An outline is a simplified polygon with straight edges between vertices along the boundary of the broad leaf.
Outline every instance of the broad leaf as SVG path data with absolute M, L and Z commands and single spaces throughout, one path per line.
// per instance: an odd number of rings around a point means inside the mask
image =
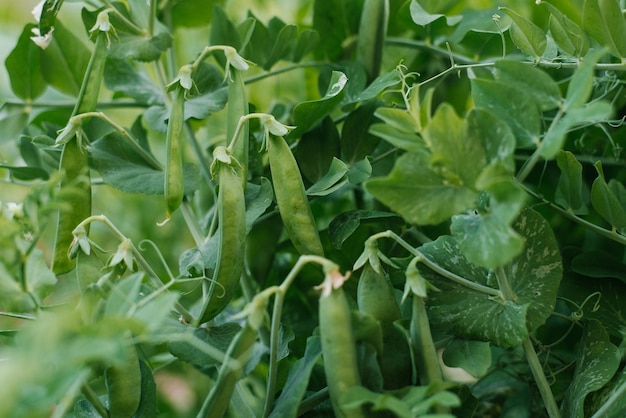
M 223 4 L 225 0 L 185 0 L 174 3 L 171 9 L 171 18 L 174 27 L 200 27 L 211 23 L 218 24 L 217 19 L 212 20 L 213 16 L 213 4 Z M 201 13 L 197 12 L 202 9 Z
M 290 369 L 287 379 L 277 400 L 275 401 L 273 410 L 269 417 L 274 418 L 296 416 L 302 399 L 308 385 L 310 376 L 314 366 L 321 355 L 321 346 L 319 337 L 312 336 L 307 339 L 307 343 L 304 356 L 293 364 Z
M 548 74 L 536 67 L 518 61 L 500 60 L 495 62 L 495 76 L 499 81 L 521 90 L 528 92 L 533 98 L 542 112 L 556 108 L 561 103 L 561 93 L 557 84 Z
M 110 90 L 121 93 L 133 99 L 139 103 L 148 105 L 163 104 L 164 100 L 162 89 L 157 86 L 147 74 L 142 71 L 138 71 L 138 69 L 126 60 L 116 59 L 109 59 L 106 64 L 104 75 L 104 82 L 106 87 Z
M 617 347 L 611 343 L 607 332 L 600 322 L 590 319 L 585 324 L 581 343 L 578 352 L 575 371 L 573 380 L 565 395 L 561 409 L 564 416 L 575 418 L 584 418 L 584 401 L 588 394 L 601 388 L 613 377 L 620 364 L 620 353 Z
M 329 233 L 332 244 L 336 248 L 341 249 L 343 244 L 357 229 L 361 224 L 381 222 L 381 221 L 390 222 L 401 224 L 404 222 L 401 217 L 393 213 L 378 211 L 356 210 L 343 213 L 332 220 L 329 226 Z
M 312 183 L 319 181 L 328 171 L 333 161 L 340 153 L 341 140 L 336 125 L 329 116 L 326 116 L 318 126 L 303 135 L 298 143 L 294 155 L 304 178 Z
M 34 44 L 30 38 L 32 35 L 31 30 L 35 25 L 26 25 L 18 40 L 17 44 L 7 57 L 5 63 L 8 73 L 13 93 L 18 97 L 26 101 L 32 101 L 41 95 L 46 90 L 47 84 L 42 75 L 40 61 L 40 48 Z
M 581 27 L 572 21 L 559 10 L 549 3 L 545 2 L 540 3 L 550 10 L 549 26 L 551 35 L 558 46 L 562 51 L 574 57 L 579 58 L 583 57 L 589 49 L 589 41 L 587 36 Z
M 274 40 L 272 36 L 272 32 L 270 30 L 270 36 L 273 41 L 273 46 L 267 60 L 263 63 L 263 68 L 267 70 L 271 69 L 279 60 L 288 58 L 293 52 L 295 48 L 297 39 L 298 31 L 296 25 L 286 25 L 282 22 L 282 27 Z M 271 22 L 270 23 L 270 29 L 272 29 Z M 276 20 L 277 18 L 272 19 Z
M 334 157 L 327 173 L 313 185 L 306 190 L 307 195 L 320 196 L 328 195 L 342 186 L 348 181 L 346 175 L 349 169 L 347 165 L 342 161 Z
M 583 6 L 583 28 L 597 41 L 603 46 L 609 49 L 610 53 L 615 56 L 621 58 L 623 63 L 626 59 L 626 23 L 618 2 L 614 0 L 585 0 Z
M 490 368 L 492 363 L 491 348 L 489 343 L 485 342 L 454 339 L 451 343 L 447 345 L 443 354 L 443 360 L 446 365 L 450 367 L 458 367 L 463 369 L 473 376 L 477 378 L 484 376 Z
M 477 107 L 488 110 L 508 124 L 513 131 L 517 139 L 517 147 L 527 147 L 532 145 L 538 140 L 541 130 L 541 122 L 539 109 L 534 99 L 528 92 L 498 81 L 483 79 L 471 79 L 472 97 Z
M 319 33 L 320 37 L 316 54 L 320 58 L 325 58 L 332 61 L 340 60 L 344 52 L 344 41 L 352 35 L 357 33 L 359 25 L 360 11 L 362 7 L 362 0 L 327 0 L 325 1 L 315 1 L 313 8 L 313 28 Z
M 516 46 L 525 54 L 532 57 L 538 62 L 546 50 L 547 44 L 547 40 L 545 32 L 531 21 L 523 17 L 514 11 L 506 7 L 499 8 L 504 11 L 510 16 L 513 21 L 510 31 L 511 37 Z
M 484 150 L 485 158 L 488 163 L 501 163 L 504 168 L 511 174 L 514 172 L 515 164 L 513 157 L 516 144 L 515 137 L 510 127 L 503 121 L 490 112 L 483 109 L 475 108 L 468 113 L 466 120 L 465 134 L 468 142 L 472 144 L 481 144 L 480 147 Z
M 56 21 L 53 39 L 48 48 L 40 51 L 41 72 L 47 83 L 63 93 L 73 96 L 78 96 L 78 95 L 90 57 L 90 52 L 78 38 L 67 29 L 58 21 Z
M 360 160 L 372 154 L 380 142 L 379 138 L 369 133 L 368 130 L 375 119 L 374 114 L 380 103 L 375 100 L 371 100 L 364 103 L 349 114 L 343 124 L 341 132 L 341 154 L 342 160 L 350 164 Z
M 369 133 L 388 142 L 395 147 L 407 151 L 418 151 L 424 149 L 425 145 L 423 140 L 420 136 L 413 132 L 400 131 L 398 128 L 390 124 L 382 123 L 376 123 L 370 126 Z
M 518 345 L 549 316 L 554 307 L 562 272 L 560 256 L 555 238 L 547 222 L 538 213 L 525 209 L 513 225 L 527 243 L 522 254 L 502 269 L 515 296 L 515 300 L 502 300 L 451 281 L 421 266 L 419 271 L 441 291 L 429 293 L 428 305 L 429 317 L 434 327 L 438 327 L 459 337 L 472 340 L 489 341 L 493 344 L 504 347 Z M 496 287 L 496 279 L 489 270 L 471 264 L 462 254 L 456 242 L 452 237 L 443 236 L 434 241 L 419 248 L 425 256 L 440 266 L 455 274 L 488 287 Z
M 566 209 L 576 211 L 584 209 L 585 205 L 583 199 L 582 165 L 570 151 L 562 151 L 557 154 L 556 161 L 561 173 L 555 195 L 555 202 Z
M 417 0 L 412 0 L 409 8 L 412 20 L 416 24 L 420 26 L 425 26 L 439 19 L 440 18 L 445 17 L 447 26 L 453 26 L 462 20 L 462 16 L 447 16 L 443 14 L 432 14 L 427 12 L 420 4 Z
M 298 104 L 294 109 L 293 113 L 294 123 L 297 127 L 288 135 L 291 137 L 297 137 L 308 131 L 312 127 L 327 115 L 342 100 L 344 88 L 348 80 L 345 74 L 334 70 L 326 93 L 320 100 L 309 101 Z
M 593 181 L 591 192 L 591 202 L 594 209 L 614 228 L 622 228 L 626 227 L 626 189 L 621 182 L 611 179 L 607 185 L 601 163 L 597 162 L 595 166 L 599 176 Z
M 626 283 L 626 270 L 623 262 L 610 253 L 603 251 L 596 250 L 594 251 L 585 251 L 573 258 L 571 264 L 571 269 L 575 272 L 588 277 L 599 278 L 616 278 Z

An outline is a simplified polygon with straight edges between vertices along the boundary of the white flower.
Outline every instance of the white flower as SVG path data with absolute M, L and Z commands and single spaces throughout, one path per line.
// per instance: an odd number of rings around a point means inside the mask
M 227 65 L 231 66 L 236 69 L 241 71 L 245 71 L 249 69 L 249 66 L 245 59 L 239 55 L 235 49 L 231 47 L 224 47 L 224 53 L 227 59 Z
M 283 136 L 287 134 L 291 130 L 296 127 L 285 125 L 277 121 L 273 115 L 267 114 L 260 117 L 260 121 L 264 126 L 266 131 L 276 136 Z
M 132 251 L 132 242 L 128 239 L 124 239 L 118 246 L 117 252 L 113 256 L 110 260 L 108 264 L 110 266 L 114 266 L 119 264 L 123 262 L 129 269 L 133 270 L 133 264 L 134 259 Z
M 13 220 L 24 218 L 23 203 L 20 203 L 8 202 L 6 206 L 6 210 L 5 215 L 8 219 Z
M 42 36 L 40 34 L 39 28 L 34 28 L 30 31 L 36 36 L 32 36 L 31 39 L 36 45 L 43 49 L 46 49 L 49 45 L 52 39 L 52 35 L 55 27 L 51 27 L 49 32 L 46 35 Z
M 111 29 L 111 25 L 107 11 L 103 11 L 103 12 L 98 13 L 96 22 L 89 32 L 93 32 L 97 30 L 104 32 L 109 32 Z
M 45 2 L 45 0 L 42 0 L 32 9 L 32 13 L 36 21 L 39 22 L 40 20 L 43 9 L 43 6 Z
M 189 90 L 193 87 L 192 70 L 192 66 L 190 65 L 185 65 L 180 68 L 177 79 L 178 78 L 180 84 L 184 89 Z

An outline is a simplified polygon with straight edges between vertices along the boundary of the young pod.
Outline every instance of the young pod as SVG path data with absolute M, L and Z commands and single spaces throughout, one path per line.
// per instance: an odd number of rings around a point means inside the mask
M 322 294 L 319 301 L 319 327 L 325 373 L 331 401 L 336 416 L 342 418 L 360 418 L 364 417 L 362 410 L 358 409 L 345 410 L 340 407 L 340 399 L 350 388 L 361 385 L 357 362 L 356 344 L 351 321 L 351 313 L 342 285 L 346 278 L 336 271 L 328 273 L 322 286 Z
M 141 370 L 135 346 L 131 345 L 128 348 L 126 357 L 122 363 L 110 366 L 105 372 L 106 384 L 108 392 L 109 406 L 109 416 L 112 418 L 129 418 L 134 416 L 140 404 L 141 398 Z
M 298 252 L 303 255 L 314 255 L 323 256 L 324 252 L 314 218 L 307 198 L 302 179 L 296 160 L 283 137 L 269 135 L 269 162 L 276 199 L 281 217 L 287 234 Z
M 68 193 L 63 193 L 63 201 L 66 205 L 67 209 L 59 211 L 52 266 L 53 271 L 57 274 L 67 273 L 74 268 L 76 262 L 68 257 L 68 250 L 73 239 L 72 231 L 83 220 L 91 215 L 91 181 L 87 153 L 83 148 L 76 134 L 63 145 L 59 170 L 63 175 L 60 186 L 61 190 L 67 190 Z M 102 83 L 106 58 L 106 34 L 102 32 L 96 36 L 95 45 L 86 71 L 72 116 L 95 110 L 97 103 L 100 87 Z
M 230 72 L 231 79 L 228 83 L 228 102 L 227 125 L 226 133 L 228 141 L 232 140 L 235 133 L 241 117 L 247 115 L 249 111 L 249 105 L 243 77 L 241 71 L 231 67 Z M 247 121 L 242 127 L 238 139 L 233 147 L 232 154 L 241 166 L 241 178 L 245 190 L 245 188 L 248 177 L 249 145 L 249 129 Z
M 181 140 L 183 132 L 184 122 L 185 89 L 179 84 L 175 90 L 174 97 L 170 111 L 166 136 L 167 158 L 165 175 L 164 190 L 166 206 L 166 217 L 169 219 L 174 211 L 179 207 L 182 202 L 184 195 L 183 166 L 182 151 L 183 144 Z
M 233 296 L 243 271 L 244 265 L 246 232 L 245 227 L 245 200 L 242 182 L 238 174 L 238 162 L 230 156 L 225 147 L 218 147 L 214 153 L 216 157 L 212 169 L 213 175 L 219 177 L 219 184 L 217 208 L 219 225 L 218 227 L 219 241 L 217 262 L 208 296 L 200 315 L 200 323 L 208 321 L 212 319 L 223 310 Z

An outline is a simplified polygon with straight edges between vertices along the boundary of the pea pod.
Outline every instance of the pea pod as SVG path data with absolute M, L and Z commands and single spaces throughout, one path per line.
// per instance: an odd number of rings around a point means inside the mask
M 52 267 L 55 274 L 67 273 L 75 267 L 75 260 L 70 260 L 67 253 L 73 239 L 72 230 L 83 220 L 91 215 L 91 185 L 87 154 L 78 139 L 75 135 L 63 145 L 59 169 L 63 176 L 60 186 L 61 195 L 63 195 L 63 202 L 67 205 L 67 209 L 59 211 L 57 225 Z M 100 87 L 102 82 L 106 57 L 106 33 L 101 32 L 96 35 L 95 45 L 86 71 L 72 116 L 94 110 L 97 104 Z
M 365 416 L 360 408 L 347 410 L 340 409 L 340 398 L 351 388 L 361 384 L 358 371 L 356 347 L 351 321 L 351 312 L 342 287 L 345 278 L 338 272 L 331 272 L 326 275 L 325 281 L 322 285 L 323 290 L 319 303 L 319 327 L 325 373 L 331 401 L 336 416 L 343 418 L 361 418 Z
M 212 168 L 213 175 L 219 178 L 218 204 L 219 242 L 217 262 L 208 295 L 199 317 L 201 323 L 212 319 L 223 310 L 230 300 L 238 284 L 243 271 L 245 252 L 245 199 L 241 180 L 238 174 L 238 162 L 230 156 L 225 147 L 217 147 L 214 153 L 215 158 Z
M 166 135 L 167 158 L 166 167 L 164 188 L 166 207 L 166 216 L 168 220 L 174 211 L 179 207 L 182 202 L 184 195 L 182 148 L 181 138 L 183 133 L 184 119 L 185 89 L 179 84 L 176 88 L 174 94 L 174 98 L 171 106 Z
M 230 141 L 235 134 L 241 117 L 245 116 L 249 111 L 249 106 L 246 89 L 241 71 L 231 67 L 230 72 L 231 80 L 229 80 L 228 89 L 227 137 Z M 241 178 L 245 190 L 248 174 L 249 148 L 249 129 L 247 121 L 242 127 L 237 140 L 233 148 L 232 153 L 235 158 L 241 165 Z
M 124 418 L 133 416 L 139 407 L 141 396 L 141 369 L 136 350 L 134 346 L 129 344 L 126 357 L 122 363 L 113 365 L 108 368 L 105 373 L 109 402 L 109 416 L 112 418 Z
M 314 255 L 323 256 L 324 252 L 312 212 L 307 198 L 302 179 L 296 160 L 283 137 L 269 135 L 269 162 L 276 199 L 281 217 L 287 234 L 298 252 L 303 255 Z

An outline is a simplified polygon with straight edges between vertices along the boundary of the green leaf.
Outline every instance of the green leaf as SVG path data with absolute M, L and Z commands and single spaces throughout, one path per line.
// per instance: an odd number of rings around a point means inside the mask
M 502 300 L 451 281 L 420 266 L 420 271 L 426 279 L 442 291 L 429 293 L 428 306 L 429 318 L 433 327 L 449 332 L 458 337 L 471 340 L 488 341 L 497 346 L 506 347 L 519 345 L 534 330 L 546 320 L 553 310 L 562 273 L 562 267 L 557 242 L 547 222 L 538 214 L 531 210 L 524 210 L 513 226 L 527 242 L 524 251 L 509 264 L 503 267 L 503 271 L 513 292 L 516 296 L 515 300 Z M 447 270 L 471 281 L 490 287 L 496 287 L 495 279 L 489 270 L 470 263 L 461 252 L 453 237 L 443 236 L 434 241 L 423 245 L 420 250 L 426 257 Z
M 51 43 L 46 49 L 40 51 L 40 58 L 41 70 L 43 77 L 49 85 L 63 93 L 73 96 L 78 96 L 83 79 L 90 57 L 90 52 L 78 38 L 62 25 L 60 21 L 57 21 Z
M 164 194 L 164 173 L 162 169 L 158 169 L 149 161 L 117 133 L 113 133 L 91 144 L 90 152 L 94 166 L 100 173 L 106 183 L 117 189 L 127 193 L 152 195 L 151 194 Z M 193 193 L 199 186 L 199 174 L 198 167 L 190 163 L 186 163 L 184 169 L 185 193 Z
M 457 23 L 462 20 L 462 16 L 447 16 L 443 14 L 431 14 L 424 10 L 417 0 L 412 0 L 409 8 L 412 20 L 416 24 L 420 26 L 426 26 L 442 17 L 445 17 L 447 26 L 453 26 Z
M 333 219 L 329 226 L 329 234 L 332 245 L 337 249 L 341 249 L 343 244 L 357 229 L 361 224 L 370 223 L 376 223 L 382 221 L 403 224 L 403 219 L 394 213 L 379 211 L 357 210 L 352 210 L 341 214 Z
M 146 331 L 150 333 L 158 333 L 161 329 L 165 320 L 169 317 L 174 310 L 174 307 L 180 295 L 177 292 L 163 292 L 159 295 L 150 299 L 147 303 L 143 303 L 132 315 L 133 318 L 146 325 Z
M 0 142 L 10 141 L 12 142 L 17 140 L 24 129 L 27 126 L 29 118 L 29 114 L 26 107 L 7 103 L 0 103 Z
M 612 105 L 605 101 L 594 101 L 585 106 L 570 108 L 563 118 L 556 123 L 551 125 L 548 131 L 545 135 L 540 145 L 540 155 L 546 159 L 553 159 L 562 148 L 566 138 L 568 131 L 581 126 L 590 125 L 607 121 L 611 116 L 613 112 Z
M 125 59 L 129 58 L 143 62 L 148 62 L 158 60 L 161 54 L 172 46 L 172 36 L 166 32 L 161 32 L 149 38 L 141 36 L 133 35 L 120 35 L 120 41 L 112 43 L 108 53 L 112 59 Z
M 334 158 L 340 154 L 340 140 L 336 125 L 329 116 L 326 116 L 318 126 L 303 135 L 298 143 L 294 154 L 303 176 L 312 183 L 318 182 L 328 171 Z
M 213 8 L 213 19 L 210 32 L 210 45 L 224 45 L 231 46 L 238 50 L 241 48 L 241 37 L 239 32 L 233 22 L 231 21 L 221 5 L 216 3 Z M 256 31 L 258 26 L 262 26 L 260 22 L 256 22 L 254 31 Z M 219 60 L 223 59 L 220 55 Z M 196 14 L 198 9 L 197 8 L 195 12 Z
M 334 157 L 327 173 L 319 180 L 306 190 L 307 195 L 318 196 L 324 196 L 329 194 L 336 190 L 347 182 L 347 178 L 345 177 L 348 171 L 348 166 L 342 161 Z
M 380 75 L 368 86 L 364 90 L 359 90 L 354 94 L 350 88 L 350 87 L 354 82 L 355 77 L 351 76 L 346 93 L 346 97 L 343 104 L 346 105 L 360 102 L 364 102 L 376 98 L 381 93 L 389 88 L 397 85 L 401 80 L 397 70 L 393 70 L 391 71 Z M 365 77 L 364 69 L 363 74 Z
M 403 109 L 388 107 L 380 107 L 375 111 L 375 116 L 382 121 L 384 125 L 389 125 L 400 131 L 408 133 L 415 133 L 419 131 L 418 121 L 415 121 L 409 111 Z
M 615 375 L 612 380 L 601 389 L 590 394 L 589 398 L 586 402 L 589 411 L 598 411 L 601 407 L 603 408 L 607 418 L 619 418 L 626 414 L 626 399 L 623 395 L 626 384 L 626 369 L 623 368 L 620 372 Z M 613 402 L 610 404 L 608 403 L 609 399 Z
M 26 101 L 31 101 L 42 95 L 46 89 L 47 84 L 43 77 L 41 72 L 40 55 L 40 49 L 30 38 L 32 35 L 31 30 L 35 25 L 30 24 L 25 26 L 23 31 L 18 40 L 16 45 L 6 58 L 5 64 L 9 77 L 13 93 L 18 97 Z
M 357 33 L 359 25 L 360 13 L 363 1 L 361 0 L 328 0 L 324 1 L 315 1 L 313 7 L 313 29 L 319 33 L 320 37 L 316 54 L 320 58 L 325 58 L 331 61 L 336 61 L 341 59 L 344 53 L 344 41 L 352 35 Z
M 36 17 L 39 22 L 39 32 L 41 36 L 44 36 L 54 29 L 56 22 L 56 18 L 63 4 L 63 0 L 45 0 L 42 6 L 41 15 Z
M 105 304 L 103 313 L 105 317 L 126 317 L 132 306 L 137 302 L 141 287 L 141 283 L 144 276 L 144 273 L 135 273 L 118 282 L 113 288 Z
M 326 94 L 321 99 L 299 103 L 294 109 L 293 113 L 294 123 L 297 127 L 288 135 L 291 137 L 296 137 L 300 136 L 307 131 L 321 120 L 342 100 L 344 87 L 348 81 L 346 75 L 338 71 L 333 71 L 332 76 Z
M 583 16 L 582 20 L 584 30 L 588 33 L 604 47 L 608 48 L 611 54 L 619 58 L 621 58 L 622 62 L 626 62 L 626 23 L 618 2 L 614 0 L 585 0 L 583 4 Z
M 497 27 L 494 23 L 493 17 L 498 11 L 498 7 L 492 7 L 485 9 L 477 10 L 469 8 L 463 8 L 462 13 L 462 19 L 455 29 L 451 36 L 447 37 L 450 44 L 460 44 L 468 34 L 484 33 L 491 34 L 499 34 L 499 28 L 504 31 L 510 27 L 511 19 L 507 16 L 501 16 Z
M 626 227 L 626 189 L 623 184 L 613 179 L 607 184 L 604 175 L 601 162 L 594 164 L 599 176 L 593 181 L 591 192 L 591 202 L 594 209 L 614 228 L 622 228 Z
M 581 27 L 572 21 L 558 9 L 549 3 L 542 1 L 541 4 L 548 8 L 550 12 L 549 23 L 550 32 L 555 42 L 562 51 L 572 56 L 579 58 L 584 56 L 589 49 L 589 41 L 587 36 Z
M 319 43 L 320 37 L 317 31 L 311 30 L 304 30 L 299 34 L 297 42 L 293 51 L 292 62 L 300 62 L 308 53 L 312 52 Z
M 582 62 L 576 70 L 568 85 L 566 95 L 563 106 L 563 110 L 566 111 L 572 108 L 580 107 L 588 101 L 592 92 L 595 73 L 595 66 L 604 54 L 604 50 L 593 50 L 587 54 Z
M 616 278 L 626 283 L 626 270 L 624 267 L 624 263 L 615 257 L 610 253 L 604 251 L 596 250 L 594 251 L 586 251 L 581 253 L 573 258 L 571 264 L 571 269 L 575 272 L 588 277 L 599 278 Z
M 26 289 L 33 298 L 34 298 L 40 306 L 43 301 L 54 289 L 57 282 L 56 276 L 47 265 L 42 251 L 38 249 L 34 249 L 26 261 L 24 274 L 26 283 Z
M 372 173 L 372 166 L 369 158 L 365 158 L 360 160 L 350 166 L 347 175 L 347 179 L 350 184 L 360 184 L 370 178 Z
M 0 304 L 5 311 L 20 313 L 25 312 L 31 312 L 35 310 L 36 306 L 32 297 L 22 289 L 20 285 L 6 268 L 4 264 L 0 262 Z
M 158 415 L 157 402 L 157 390 L 155 380 L 151 369 L 144 361 L 140 360 L 141 378 L 141 397 L 139 406 L 133 418 L 150 418 Z
M 349 113 L 343 124 L 341 132 L 341 158 L 349 164 L 351 164 L 373 154 L 380 141 L 377 137 L 369 133 L 368 130 L 375 119 L 374 114 L 380 103 L 375 100 L 371 100 L 364 103 L 356 109 Z
M 556 161 L 561 173 L 555 195 L 555 202 L 567 210 L 578 211 L 585 209 L 585 205 L 583 199 L 582 165 L 570 151 L 560 151 L 556 157 Z
M 315 336 L 307 337 L 307 342 L 304 356 L 295 362 L 290 368 L 287 378 L 280 395 L 276 400 L 272 411 L 268 418 L 275 418 L 297 416 L 298 408 L 307 388 L 312 370 L 321 355 L 321 346 L 319 337 Z
M 41 168 L 37 167 L 17 167 L 0 164 L 0 168 L 8 169 L 12 178 L 23 181 L 29 181 L 39 179 L 45 180 L 49 179 L 49 175 L 47 171 Z
M 532 145 L 537 142 L 541 131 L 541 121 L 539 109 L 534 99 L 528 92 L 498 81 L 483 79 L 471 79 L 472 97 L 477 107 L 488 110 L 508 124 L 516 136 L 518 147 L 527 147 Z M 513 96 L 516 100 L 510 100 Z
M 614 375 L 620 365 L 620 354 L 618 348 L 610 342 L 609 335 L 600 322 L 592 319 L 585 323 L 582 339 L 578 352 L 573 381 L 567 391 L 561 409 L 564 416 L 575 418 L 584 418 L 584 405 L 587 395 L 594 391 L 601 389 Z
M 271 183 L 267 178 L 262 177 L 259 185 L 250 183 L 247 186 L 245 191 L 246 209 L 246 234 L 248 234 L 252 229 L 256 220 L 265 213 L 266 209 L 273 203 L 274 194 Z
M 474 191 L 458 184 L 453 185 L 429 167 L 430 155 L 424 152 L 412 152 L 401 155 L 396 161 L 393 169 L 387 177 L 370 179 L 364 183 L 367 190 L 377 199 L 411 223 L 422 225 L 440 223 L 461 212 L 473 206 L 477 195 Z
M 107 61 L 104 73 L 104 81 L 105 85 L 109 90 L 120 93 L 133 99 L 140 104 L 153 105 L 165 103 L 162 91 L 145 72 L 140 71 L 130 61 L 119 59 L 109 59 Z
M 500 7 L 500 10 L 502 10 L 510 16 L 513 21 L 510 30 L 511 37 L 516 46 L 525 54 L 532 57 L 538 62 L 546 50 L 547 44 L 547 40 L 545 32 L 535 24 L 509 8 L 505 7 Z
M 486 160 L 489 164 L 494 163 L 499 163 L 505 168 L 508 173 L 514 173 L 515 167 L 514 154 L 516 143 L 515 137 L 510 127 L 502 120 L 490 112 L 479 108 L 474 108 L 468 114 L 466 118 L 466 126 L 465 133 L 468 143 L 473 144 L 481 144 L 480 146 L 484 151 Z
M 554 109 L 560 105 L 561 99 L 561 95 L 558 84 L 546 73 L 538 68 L 518 61 L 504 60 L 498 60 L 495 64 L 495 75 L 497 80 L 510 86 L 527 92 L 532 96 L 541 111 L 545 111 Z
M 212 22 L 213 16 L 213 6 L 219 4 L 223 4 L 224 0 L 185 0 L 174 3 L 171 9 L 171 16 L 173 27 L 198 27 L 205 26 Z M 216 18 L 213 22 L 217 25 Z M 202 13 L 198 13 L 201 9 Z
M 264 69 L 269 70 L 281 59 L 285 59 L 291 55 L 296 46 L 298 31 L 296 25 L 286 25 L 277 18 L 273 18 L 270 22 L 269 26 L 270 32 L 270 38 L 273 42 L 273 46 L 269 55 L 263 66 Z M 282 27 L 274 39 L 272 31 L 273 27 L 272 23 L 276 22 L 280 21 Z
M 398 128 L 390 124 L 382 123 L 376 123 L 370 126 L 369 133 L 388 142 L 395 147 L 407 151 L 413 152 L 425 149 L 425 144 L 422 138 L 418 134 L 399 130 Z
M 443 353 L 443 360 L 446 365 L 450 367 L 458 367 L 463 369 L 473 376 L 479 378 L 485 375 L 491 366 L 492 361 L 490 344 L 486 342 L 462 340 L 458 339 L 454 339 L 451 343 L 447 345 Z

